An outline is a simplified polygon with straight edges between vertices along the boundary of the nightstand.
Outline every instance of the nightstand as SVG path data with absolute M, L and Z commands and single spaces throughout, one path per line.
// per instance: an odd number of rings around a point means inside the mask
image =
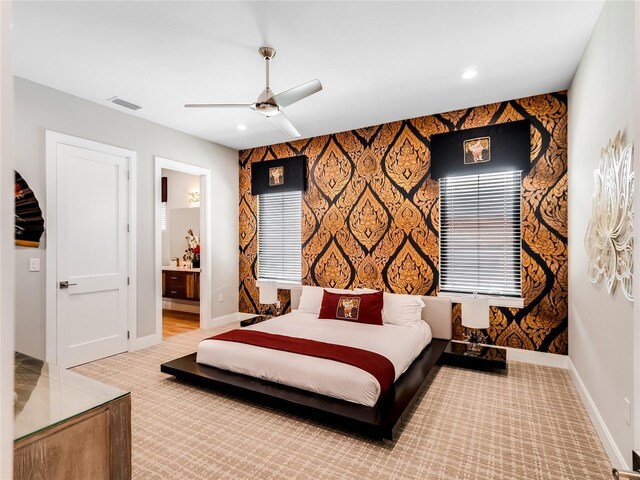
M 468 348 L 469 344 L 466 342 L 451 340 L 440 358 L 440 363 L 443 364 L 481 370 L 507 370 L 507 349 L 493 346 L 482 346 L 479 355 L 473 355 L 468 352 Z
M 257 316 L 244 320 L 241 321 L 240 324 L 241 327 L 245 327 L 259 323 L 270 319 L 274 317 L 263 315 L 255 315 Z

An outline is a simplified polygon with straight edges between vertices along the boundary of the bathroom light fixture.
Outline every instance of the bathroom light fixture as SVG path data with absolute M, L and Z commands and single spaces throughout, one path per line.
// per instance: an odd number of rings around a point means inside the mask
M 197 207 L 199 206 L 200 198 L 200 194 L 201 193 L 193 191 L 195 192 L 189 192 L 188 195 L 188 199 L 189 207 Z
M 472 68 L 465 70 L 462 74 L 462 78 L 467 80 L 476 77 L 478 72 L 474 69 L 470 69 Z

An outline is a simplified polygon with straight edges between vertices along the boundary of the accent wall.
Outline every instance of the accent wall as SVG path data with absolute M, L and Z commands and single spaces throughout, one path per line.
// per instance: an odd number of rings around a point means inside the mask
M 430 137 L 434 134 L 525 119 L 531 122 L 531 169 L 522 181 L 522 285 L 524 308 L 491 307 L 491 327 L 486 332 L 492 344 L 567 355 L 567 99 L 564 91 L 380 125 L 308 139 L 239 151 L 240 173 L 239 235 L 240 263 L 239 310 L 245 312 L 259 312 L 257 282 L 257 219 L 256 198 L 250 194 L 251 163 L 303 154 L 308 157 L 308 187 L 303 197 L 302 220 L 302 284 L 342 288 L 369 287 L 397 293 L 436 295 L 438 290 L 439 240 L 439 194 L 437 181 L 430 177 Z M 460 322 L 460 308 L 454 308 L 454 337 L 461 338 L 465 331 Z M 287 291 L 280 291 L 281 299 L 287 303 Z

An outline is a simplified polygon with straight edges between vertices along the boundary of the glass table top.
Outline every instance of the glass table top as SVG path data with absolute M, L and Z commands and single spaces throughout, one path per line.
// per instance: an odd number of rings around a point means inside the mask
M 451 340 L 444 353 L 448 355 L 461 356 L 467 356 L 474 359 L 494 362 L 506 364 L 507 356 L 507 352 L 506 348 L 500 347 L 493 345 L 480 345 L 477 351 L 475 351 L 471 344 L 465 341 L 461 341 Z
M 129 393 L 35 358 L 16 352 L 15 357 L 14 416 L 14 439 L 18 440 L 73 417 L 117 399 Z

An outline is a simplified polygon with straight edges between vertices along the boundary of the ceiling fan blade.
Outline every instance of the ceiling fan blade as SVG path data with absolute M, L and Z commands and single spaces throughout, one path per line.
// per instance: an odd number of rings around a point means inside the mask
M 187 108 L 253 108 L 255 104 L 185 104 L 184 107 Z
M 272 99 L 281 109 L 301 100 L 322 90 L 322 85 L 320 81 L 316 79 L 305 83 L 280 93 L 272 97 Z
M 296 138 L 301 136 L 299 132 L 296 129 L 283 112 L 281 112 L 275 115 L 267 117 L 268 118 L 275 123 L 278 128 L 279 128 L 285 133 L 291 137 L 295 137 Z

